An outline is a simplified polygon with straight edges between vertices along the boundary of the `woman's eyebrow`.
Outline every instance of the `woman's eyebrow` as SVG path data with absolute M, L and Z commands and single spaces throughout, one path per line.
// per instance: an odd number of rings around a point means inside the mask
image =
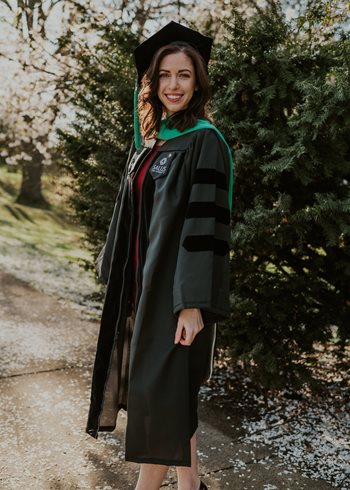
M 191 70 L 189 69 L 181 69 L 177 71 L 180 72 L 187 71 L 191 72 Z M 169 70 L 163 69 L 158 70 L 161 71 L 169 72 Z

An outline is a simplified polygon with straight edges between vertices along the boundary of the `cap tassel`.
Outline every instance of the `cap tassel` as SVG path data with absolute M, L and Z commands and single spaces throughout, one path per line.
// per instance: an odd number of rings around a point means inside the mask
M 135 146 L 137 151 L 140 151 L 142 147 L 142 141 L 140 131 L 140 129 L 138 111 L 138 81 L 137 78 L 135 82 L 134 95 L 134 138 Z

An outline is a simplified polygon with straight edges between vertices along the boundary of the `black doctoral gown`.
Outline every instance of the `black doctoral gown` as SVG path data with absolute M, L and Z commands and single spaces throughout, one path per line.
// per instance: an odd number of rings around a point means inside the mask
M 86 432 L 97 439 L 99 431 L 114 431 L 119 408 L 127 409 L 126 460 L 138 462 L 183 466 L 191 466 L 190 439 L 197 427 L 196 408 L 199 387 L 211 374 L 216 322 L 229 317 L 229 266 L 230 222 L 229 197 L 230 160 L 226 146 L 214 129 L 200 129 L 166 141 L 159 149 L 149 166 L 143 183 L 140 202 L 140 223 L 137 231 L 139 239 L 136 304 L 136 314 L 132 332 L 130 332 L 130 302 L 133 273 L 132 235 L 134 218 L 132 184 L 136 173 L 153 148 L 155 140 L 151 140 L 138 154 L 132 144 L 118 194 L 105 245 L 101 254 L 100 274 L 107 284 L 92 379 L 91 400 Z M 191 346 L 174 345 L 174 339 L 179 311 L 185 308 L 200 308 L 205 326 L 195 338 Z M 128 389 L 125 388 L 125 366 L 127 366 Z

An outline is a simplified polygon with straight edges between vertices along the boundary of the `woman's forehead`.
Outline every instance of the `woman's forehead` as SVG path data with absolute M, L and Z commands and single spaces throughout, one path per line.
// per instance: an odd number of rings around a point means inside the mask
M 188 70 L 192 71 L 191 69 L 193 65 L 191 58 L 186 55 L 187 54 L 180 52 L 175 53 L 171 53 L 164 56 L 160 62 L 159 69 L 165 69 L 177 68 L 179 71 L 184 70 Z

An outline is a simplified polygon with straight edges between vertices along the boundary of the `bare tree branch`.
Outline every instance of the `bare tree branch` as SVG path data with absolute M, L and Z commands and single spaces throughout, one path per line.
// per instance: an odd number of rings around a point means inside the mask
M 15 25 L 18 30 L 20 30 L 19 28 L 21 19 L 22 18 L 22 14 L 25 7 L 25 5 L 23 1 L 21 0 L 17 0 L 17 11 L 15 15 Z M 20 31 L 23 38 L 23 30 Z
M 127 8 L 128 2 L 128 1 L 129 0 L 122 0 L 122 1 L 120 8 L 122 13 L 122 15 Z
M 13 12 L 13 9 L 10 3 L 6 0 L 0 0 L 0 2 L 4 4 Z
M 46 21 L 46 19 L 51 12 L 54 7 L 59 3 L 63 1 L 61 0 L 55 0 L 57 1 L 52 0 L 51 4 L 47 7 L 47 13 L 45 19 Z M 42 7 L 42 3 L 41 1 L 41 5 Z
M 40 34 L 44 39 L 46 36 L 46 30 L 45 23 L 50 11 L 50 9 L 46 15 L 43 9 L 43 4 L 42 0 L 39 2 L 38 9 L 38 16 L 39 30 Z
M 5 54 L 0 52 L 0 56 L 10 61 L 12 61 L 16 63 L 18 63 L 23 67 L 21 68 L 26 68 L 28 67 L 33 68 L 38 71 L 57 77 L 57 73 L 52 72 L 42 67 L 39 67 L 32 63 L 27 63 L 24 61 L 20 61 L 22 60 L 15 59 Z
M 174 2 L 170 2 L 168 3 L 159 5 L 155 5 L 149 8 L 149 10 L 155 11 L 164 9 L 165 7 L 172 6 L 172 7 L 174 6 Z M 177 2 L 178 9 L 180 6 L 181 8 L 181 2 Z
M 55 5 L 61 2 L 63 0 L 57 0 L 55 1 L 53 0 L 50 8 L 52 9 Z
M 249 5 L 254 8 L 255 8 L 258 13 L 261 14 L 264 12 L 263 8 L 261 8 L 255 0 L 247 0 L 248 7 Z
M 40 46 L 41 51 L 42 51 L 48 55 L 57 62 L 61 65 L 63 65 L 71 69 L 73 68 L 70 64 L 65 62 L 63 59 L 58 57 L 57 54 L 60 54 L 59 51 L 53 52 L 48 51 L 44 46 Z M 56 46 L 56 43 L 52 42 L 53 41 L 48 40 L 52 45 Z M 79 47 L 83 47 L 83 45 L 78 43 L 77 44 Z

